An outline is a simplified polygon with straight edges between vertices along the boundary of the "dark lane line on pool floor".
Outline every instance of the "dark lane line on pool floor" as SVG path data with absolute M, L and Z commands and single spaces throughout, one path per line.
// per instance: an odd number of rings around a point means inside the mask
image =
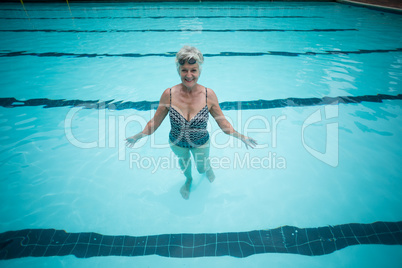
M 352 223 L 332 226 L 305 228 L 300 228 L 292 226 L 284 226 L 273 229 L 268 229 L 245 232 L 165 234 L 145 236 L 133 236 L 125 235 L 111 236 L 92 232 L 68 233 L 64 230 L 48 229 L 27 229 L 0 233 L 0 260 L 12 259 L 26 257 L 41 257 L 73 255 L 79 258 L 87 258 L 99 256 L 136 256 L 157 255 L 167 257 L 184 258 L 229 256 L 241 258 L 256 254 L 269 253 L 283 253 L 313 256 L 326 255 L 349 246 L 369 244 L 392 245 L 402 245 L 402 221 L 396 222 L 376 222 L 369 224 Z
M 384 49 L 364 50 L 364 49 L 356 51 L 338 51 L 312 52 L 301 52 L 303 53 L 293 52 L 270 51 L 264 52 L 222 52 L 214 54 L 210 53 L 205 53 L 203 57 L 237 57 L 272 56 L 285 56 L 290 57 L 305 56 L 328 55 L 341 55 L 360 54 L 383 53 L 402 52 L 402 48 L 398 48 L 394 49 Z M 95 53 L 85 53 L 77 54 L 79 53 L 56 52 L 46 52 L 38 53 L 23 51 L 12 51 L 0 50 L 0 57 L 18 57 L 25 56 L 48 57 L 58 57 L 81 58 L 87 58 L 120 57 L 138 58 L 147 57 L 175 57 L 176 52 L 155 53 L 141 54 L 143 53 L 131 53 L 113 54 L 105 53 L 101 54 Z
M 394 95 L 379 94 L 375 95 L 351 96 L 324 97 L 322 98 L 293 98 L 269 100 L 239 101 L 220 102 L 220 106 L 222 110 L 245 110 L 268 109 L 290 107 L 299 107 L 338 104 L 355 104 L 363 102 L 372 102 L 381 103 L 385 100 L 402 100 L 402 94 Z M 143 111 L 153 110 L 157 108 L 159 101 L 140 101 L 136 102 L 119 100 L 121 101 L 109 100 L 105 101 L 97 100 L 67 100 L 63 99 L 55 100 L 46 98 L 42 98 L 25 100 L 18 100 L 15 98 L 0 98 L 0 106 L 7 108 L 25 107 L 34 106 L 43 106 L 43 108 L 66 107 L 82 107 L 88 109 L 101 109 L 118 110 L 133 109 Z
M 17 33 L 24 32 L 31 32 L 62 33 L 121 33 L 142 32 L 140 33 L 149 32 L 199 32 L 197 33 L 204 32 L 329 32 L 352 31 L 358 31 L 358 29 L 327 29 L 322 29 L 127 29 L 121 30 L 117 29 L 99 30 L 73 30 L 69 29 L 65 30 L 61 29 L 8 29 L 1 29 L 0 32 L 13 32 Z
M 142 16 L 134 16 L 112 17 L 75 17 L 77 16 L 69 17 L 30 17 L 29 16 L 29 20 L 48 20 L 71 19 L 114 19 L 112 20 L 119 19 L 192 19 L 196 18 L 205 19 L 203 18 L 209 19 L 222 18 L 226 19 L 229 18 L 240 19 L 244 18 L 271 19 L 291 19 L 295 18 L 300 19 L 308 18 L 306 19 L 315 18 L 324 18 L 326 17 L 314 16 L 246 16 L 227 16 L 221 15 L 223 16 L 146 16 L 148 17 Z M 24 20 L 28 19 L 28 18 L 14 17 L 10 17 L 8 18 L 0 18 L 0 20 Z
M 201 6 L 191 7 L 164 7 L 160 6 L 156 7 L 148 7 L 144 6 L 137 8 L 133 7 L 133 8 L 122 7 L 124 8 L 103 8 L 93 7 L 83 8 L 79 8 L 79 6 L 75 6 L 73 10 L 76 11 L 83 11 L 88 12 L 88 10 L 92 11 L 104 11 L 119 10 L 117 11 L 136 10 L 143 11 L 154 10 L 160 11 L 167 10 L 190 10 L 194 11 L 194 10 L 198 11 L 203 10 L 213 10 L 223 12 L 221 11 L 234 10 L 238 10 L 247 11 L 254 10 L 258 11 L 263 10 L 277 10 L 298 9 L 296 10 L 304 9 L 308 9 L 308 7 L 262 7 L 258 6 L 236 7 L 228 7 L 224 6 L 214 7 L 205 7 Z M 26 11 L 34 12 L 41 11 L 47 11 L 58 12 L 67 11 L 66 8 L 58 9 L 56 5 L 53 9 L 31 9 L 27 8 Z M 22 6 L 21 8 L 3 8 L 5 9 L 0 8 L 0 11 L 18 11 L 25 12 Z

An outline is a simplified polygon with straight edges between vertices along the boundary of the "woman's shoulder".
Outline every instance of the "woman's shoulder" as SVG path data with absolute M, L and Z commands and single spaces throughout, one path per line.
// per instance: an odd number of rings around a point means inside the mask
M 215 93 L 213 89 L 205 87 L 207 90 L 208 98 L 211 98 L 209 97 L 213 98 L 217 98 Z
M 175 85 L 166 89 L 164 92 L 164 94 L 166 93 L 170 95 L 170 93 L 177 92 L 177 91 L 180 87 L 180 84 L 176 84 L 178 85 Z
M 161 102 L 165 104 L 169 103 L 170 101 L 170 88 L 168 88 L 164 90 L 161 96 L 160 101 Z
M 201 92 L 205 92 L 206 90 L 207 94 L 215 94 L 213 90 L 212 89 L 202 85 L 198 84 L 198 90 Z

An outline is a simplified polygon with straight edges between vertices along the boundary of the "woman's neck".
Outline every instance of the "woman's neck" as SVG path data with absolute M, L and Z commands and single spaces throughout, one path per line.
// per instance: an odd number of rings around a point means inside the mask
M 184 92 L 188 92 L 189 93 L 195 91 L 198 85 L 199 84 L 196 84 L 192 87 L 186 87 L 183 83 L 182 85 L 182 89 Z

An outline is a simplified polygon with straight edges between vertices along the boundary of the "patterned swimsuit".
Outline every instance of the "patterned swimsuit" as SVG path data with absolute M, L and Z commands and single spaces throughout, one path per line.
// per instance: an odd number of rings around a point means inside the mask
M 207 130 L 207 124 L 209 117 L 209 112 L 207 104 L 189 121 L 180 114 L 175 108 L 171 106 L 171 88 L 170 91 L 170 105 L 169 114 L 171 125 L 171 130 L 169 136 L 170 141 L 174 144 L 181 147 L 188 148 L 195 148 L 200 146 L 206 143 L 209 139 L 209 134 Z M 207 100 L 207 88 L 205 88 L 206 92 L 206 102 Z

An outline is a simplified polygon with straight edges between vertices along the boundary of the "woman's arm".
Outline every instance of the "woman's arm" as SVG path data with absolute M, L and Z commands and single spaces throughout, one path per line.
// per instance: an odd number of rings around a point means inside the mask
M 232 136 L 241 140 L 245 143 L 247 150 L 249 145 L 252 149 L 253 148 L 257 145 L 257 142 L 253 139 L 249 137 L 243 135 L 237 132 L 225 117 L 219 105 L 219 103 L 216 95 L 212 89 L 208 89 L 208 101 L 210 109 L 209 111 L 216 121 L 218 125 L 222 130 L 224 133 Z
M 159 104 L 154 116 L 153 117 L 147 124 L 143 130 L 143 131 L 133 136 L 127 138 L 126 141 L 126 146 L 131 147 L 140 139 L 144 137 L 152 134 L 156 131 L 163 121 L 168 113 L 168 109 L 170 102 L 170 94 L 169 89 L 166 89 L 163 93 L 160 99 Z

